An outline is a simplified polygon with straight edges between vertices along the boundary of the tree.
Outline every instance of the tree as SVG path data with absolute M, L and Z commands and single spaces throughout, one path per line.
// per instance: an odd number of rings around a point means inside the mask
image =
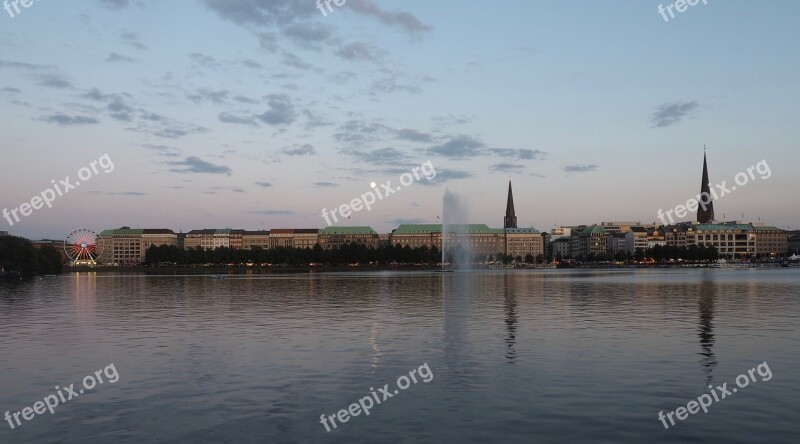
M 534 261 L 534 256 L 530 253 L 525 256 L 525 262 L 529 264 L 533 263 Z

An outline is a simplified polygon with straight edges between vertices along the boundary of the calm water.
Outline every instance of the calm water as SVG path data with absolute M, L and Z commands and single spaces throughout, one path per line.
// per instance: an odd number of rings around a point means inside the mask
M 541 271 L 458 273 L 361 273 L 242 276 L 216 281 L 207 276 L 71 275 L 19 284 L 0 283 L 0 413 L 20 411 L 55 392 L 54 385 L 82 387 L 83 378 L 113 363 L 119 378 L 113 385 L 108 381 L 46 413 L 11 429 L 7 421 L 0 422 L 0 443 L 456 443 L 531 442 L 541 443 L 794 442 L 800 432 L 800 293 L 798 268 L 769 270 Z M 774 377 L 757 382 L 666 430 L 656 414 L 674 410 L 703 394 L 707 384 L 735 386 L 736 376 L 766 361 Z M 427 363 L 434 378 L 425 384 L 422 380 L 327 433 L 319 415 L 333 415 L 386 384 L 396 388 L 397 378 Z

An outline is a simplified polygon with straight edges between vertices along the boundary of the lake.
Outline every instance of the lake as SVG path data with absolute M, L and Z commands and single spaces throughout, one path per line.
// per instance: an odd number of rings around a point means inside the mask
M 0 443 L 508 443 L 573 443 L 794 442 L 800 432 L 797 416 L 800 397 L 800 269 L 713 270 L 661 269 L 655 270 L 509 270 L 446 273 L 424 272 L 364 272 L 212 276 L 158 276 L 118 273 L 78 273 L 23 282 L 0 282 L 0 414 L 11 413 L 0 424 Z M 746 386 L 684 419 L 659 420 L 659 412 L 670 413 L 718 387 L 736 388 L 739 374 Z M 35 404 L 49 397 L 54 410 L 37 414 Z

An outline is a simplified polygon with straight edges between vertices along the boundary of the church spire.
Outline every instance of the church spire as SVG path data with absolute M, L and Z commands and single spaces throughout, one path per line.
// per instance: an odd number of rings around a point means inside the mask
M 714 211 L 712 197 L 710 190 L 710 184 L 705 151 L 705 145 L 704 147 L 704 157 L 702 178 L 701 187 L 701 202 L 697 212 L 697 219 L 698 223 L 711 223 L 714 219 Z
M 515 214 L 512 189 L 511 185 L 511 181 L 509 179 L 508 194 L 507 203 L 506 214 L 504 218 L 504 228 L 517 228 L 517 218 Z

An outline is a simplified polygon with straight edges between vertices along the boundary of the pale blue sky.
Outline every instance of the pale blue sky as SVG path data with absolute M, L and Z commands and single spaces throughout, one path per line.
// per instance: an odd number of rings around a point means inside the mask
M 12 226 L 0 218 L 0 228 L 22 236 L 59 238 L 81 225 L 100 230 L 122 226 L 171 229 L 323 227 L 322 208 L 334 208 L 369 190 L 370 181 L 397 183 L 401 173 L 430 159 L 439 174 L 435 184 L 416 184 L 347 219 L 347 225 L 368 225 L 387 233 L 399 222 L 435 222 L 446 186 L 467 197 L 472 221 L 501 227 L 509 175 L 514 183 L 518 224 L 548 230 L 554 225 L 621 220 L 656 221 L 656 210 L 672 208 L 699 192 L 703 145 L 707 143 L 712 183 L 733 182 L 735 174 L 764 159 L 771 167 L 772 177 L 753 181 L 714 204 L 718 217 L 760 219 L 775 226 L 797 228 L 798 146 L 797 104 L 800 100 L 796 21 L 800 10 L 798 1 L 711 1 L 691 7 L 666 23 L 656 11 L 660 1 L 348 1 L 324 17 L 313 0 L 112 0 L 70 1 L 40 0 L 13 17 L 0 10 L 0 208 L 13 209 L 67 176 L 108 152 L 115 171 L 97 176 Z

